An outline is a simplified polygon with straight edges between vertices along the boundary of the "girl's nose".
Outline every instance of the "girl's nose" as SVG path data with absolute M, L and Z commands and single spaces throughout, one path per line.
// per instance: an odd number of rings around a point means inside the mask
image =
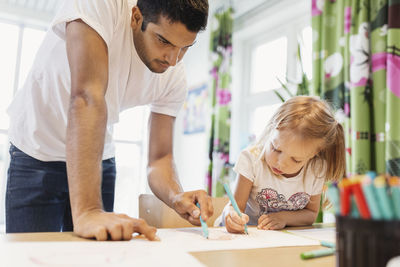
M 287 163 L 287 161 L 285 157 L 284 156 L 280 156 L 278 159 L 278 166 L 280 170 L 284 169 L 287 165 L 286 161 Z

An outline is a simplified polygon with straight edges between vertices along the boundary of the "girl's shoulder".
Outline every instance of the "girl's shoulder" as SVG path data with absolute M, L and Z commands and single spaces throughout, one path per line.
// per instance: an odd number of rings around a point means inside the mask
M 259 158 L 262 154 L 262 147 L 255 145 L 253 145 L 248 147 L 243 151 L 245 151 L 251 155 L 252 157 Z
M 253 166 L 253 168 L 260 167 L 258 166 L 262 163 L 263 153 L 263 149 L 258 146 L 254 145 L 250 146 L 249 146 L 242 150 L 239 156 L 238 161 L 245 162 L 243 161 L 247 162 Z
M 319 158 L 315 158 L 315 159 L 311 161 L 308 167 L 308 171 L 310 171 L 312 175 L 316 178 L 326 178 L 327 164 L 326 160 Z
M 263 148 L 259 146 L 255 145 L 253 145 L 246 147 L 243 151 L 242 149 L 241 155 L 245 157 L 250 159 L 252 162 L 257 163 L 255 162 L 260 162 L 261 159 L 262 161 L 263 155 Z

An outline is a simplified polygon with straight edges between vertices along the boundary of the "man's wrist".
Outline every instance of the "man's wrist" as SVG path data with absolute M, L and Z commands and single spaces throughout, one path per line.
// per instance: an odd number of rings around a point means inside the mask
M 72 214 L 73 218 L 78 218 L 88 213 L 95 212 L 102 212 L 104 211 L 101 205 L 95 205 L 87 206 L 85 205 L 84 207 L 80 207 L 78 208 L 72 209 Z

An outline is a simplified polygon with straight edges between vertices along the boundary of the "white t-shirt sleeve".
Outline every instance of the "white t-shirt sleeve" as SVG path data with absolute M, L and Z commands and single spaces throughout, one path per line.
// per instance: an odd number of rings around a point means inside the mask
M 163 93 L 158 96 L 156 100 L 152 102 L 150 106 L 152 112 L 159 113 L 171 116 L 176 117 L 184 102 L 187 94 L 187 88 L 186 75 L 184 66 L 181 61 L 173 70 L 173 73 L 170 73 L 170 75 L 166 75 L 164 79 L 168 82 L 164 82 L 162 86 L 164 86 Z
M 253 155 L 246 149 L 241 152 L 235 165 L 233 169 L 236 173 L 241 175 L 248 179 L 252 182 L 254 183 L 256 176 L 255 178 L 254 163 L 254 155 Z
M 79 19 L 83 21 L 99 34 L 108 46 L 112 39 L 114 31 L 118 24 L 119 19 L 121 16 L 122 8 L 121 1 L 99 0 L 65 0 L 55 17 L 51 25 L 51 28 L 57 36 L 64 40 L 66 39 L 66 23 L 72 21 Z

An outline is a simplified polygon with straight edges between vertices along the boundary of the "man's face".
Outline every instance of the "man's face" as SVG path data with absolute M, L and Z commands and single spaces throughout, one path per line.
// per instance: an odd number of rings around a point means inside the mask
M 193 32 L 188 31 L 185 25 L 181 23 L 171 23 L 164 16 L 160 16 L 158 24 L 152 23 L 148 23 L 145 32 L 141 30 L 143 18 L 138 8 L 134 7 L 132 10 L 132 19 L 131 24 L 133 33 L 133 37 L 136 50 L 143 63 L 153 72 L 158 73 L 164 73 L 170 66 L 174 66 L 182 59 L 188 48 L 194 44 L 197 34 Z

